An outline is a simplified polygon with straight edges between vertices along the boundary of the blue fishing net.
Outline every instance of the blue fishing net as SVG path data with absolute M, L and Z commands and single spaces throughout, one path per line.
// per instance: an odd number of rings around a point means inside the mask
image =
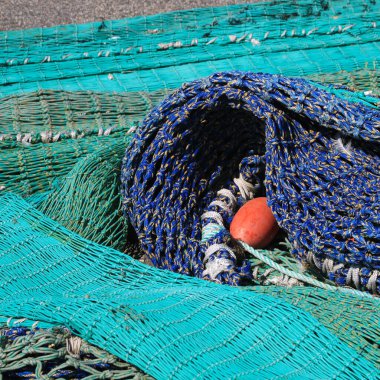
M 254 196 L 266 195 L 270 206 L 280 226 L 286 233 L 293 247 L 292 254 L 305 264 L 314 266 L 338 285 L 348 285 L 375 293 L 380 291 L 380 198 L 378 190 L 380 183 L 380 112 L 374 104 L 345 89 L 329 89 L 301 79 L 291 79 L 276 75 L 233 72 L 216 74 L 184 85 L 151 111 L 142 124 L 133 142 L 126 150 L 122 173 L 122 189 L 124 212 L 136 229 L 144 250 L 155 266 L 224 283 L 243 285 L 253 277 L 245 253 L 230 236 L 229 225 L 238 208 Z

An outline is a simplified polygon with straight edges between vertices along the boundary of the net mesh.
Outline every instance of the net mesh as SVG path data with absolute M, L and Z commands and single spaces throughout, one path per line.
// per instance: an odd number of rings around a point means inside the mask
M 173 288 L 187 280 L 147 268 L 96 243 L 104 244 L 145 260 L 132 232 L 127 230 L 128 221 L 121 220 L 118 175 L 124 145 L 128 145 L 135 126 L 158 101 L 183 83 L 219 71 L 240 69 L 306 77 L 320 83 L 348 86 L 358 91 L 379 95 L 379 27 L 375 16 L 380 12 L 380 3 L 372 1 L 307 1 L 300 0 L 202 9 L 121 20 L 15 32 L 2 32 L 0 40 L 0 63 L 2 70 L 0 85 L 0 192 L 12 192 L 28 198 L 29 205 L 18 198 L 5 196 L 0 202 L 5 212 L 0 218 L 2 236 L 0 262 L 7 270 L 1 272 L 2 291 L 7 291 L 7 300 L 0 303 L 0 314 L 38 319 L 66 325 L 75 333 L 121 358 L 130 360 L 150 374 L 164 378 L 182 354 L 183 350 L 169 352 L 167 347 L 157 348 L 173 336 L 164 334 L 167 325 L 161 321 L 162 334 L 159 340 L 154 329 L 147 330 L 145 324 L 140 326 L 141 340 L 136 346 L 121 338 L 129 332 L 120 327 L 139 317 L 119 297 L 108 314 L 101 314 L 104 293 L 93 302 L 83 294 L 65 311 L 49 297 L 54 285 L 41 291 L 41 304 L 18 296 L 27 289 L 31 292 L 48 282 L 63 283 L 66 277 L 59 255 L 70 259 L 65 265 L 74 270 L 71 258 L 87 257 L 81 271 L 78 267 L 71 285 L 74 293 L 87 286 L 86 291 L 103 279 L 110 286 L 115 283 L 141 284 L 141 299 L 155 301 L 148 290 L 153 273 L 160 282 L 161 297 L 183 304 L 176 292 L 163 295 L 162 288 Z M 379 368 L 378 301 L 305 286 L 281 287 L 271 285 L 252 289 L 256 293 L 267 293 L 298 307 L 287 315 L 305 315 L 305 326 L 280 333 L 275 339 L 269 335 L 249 339 L 258 341 L 256 355 L 263 346 L 277 354 L 289 343 L 288 331 L 299 333 L 295 348 L 299 352 L 334 341 L 323 357 L 294 357 L 288 352 L 277 367 L 257 367 L 261 374 L 285 373 L 296 365 L 302 378 L 310 363 L 309 378 L 335 375 L 342 378 L 364 378 L 377 375 L 373 367 Z M 224 379 L 231 373 L 223 372 L 220 352 L 199 352 L 199 348 L 216 340 L 205 320 L 220 312 L 223 302 L 210 302 L 210 294 L 196 293 L 199 282 L 185 290 L 194 295 L 180 325 L 189 320 L 199 322 L 198 306 L 206 299 L 212 305 L 205 309 L 200 332 L 194 326 L 192 331 L 202 339 L 172 376 L 194 375 L 194 359 L 198 364 L 206 355 L 211 373 Z M 28 371 L 30 376 L 44 376 L 52 370 L 49 359 L 44 358 L 42 367 L 34 360 L 40 354 L 25 350 L 26 363 L 16 359 L 10 341 L 1 352 L 0 376 L 15 378 L 16 372 L 10 369 L 11 364 Z M 289 284 L 290 278 L 257 258 L 251 258 L 257 284 Z M 265 251 L 265 255 L 294 272 L 300 271 L 287 249 Z M 246 296 L 239 295 L 243 308 L 233 318 L 236 335 L 246 339 L 244 321 L 257 305 L 245 314 Z M 185 347 L 193 333 L 175 335 L 177 347 Z M 98 368 L 89 378 L 105 378 L 109 368 Z M 169 354 L 159 363 L 151 359 L 152 345 L 160 355 Z M 259 319 L 276 309 L 273 321 L 278 319 L 277 306 L 269 305 Z M 41 329 L 41 333 L 57 337 L 62 331 Z M 79 357 L 74 365 L 87 365 L 88 357 Z M 308 342 L 306 328 L 310 328 L 312 339 L 317 339 L 318 344 Z M 241 368 L 253 370 L 252 361 L 241 363 Z M 75 306 L 88 312 L 85 318 L 74 311 Z M 34 209 L 33 205 L 61 225 L 55 223 Z M 50 348 L 54 358 L 60 350 L 59 346 Z M 230 302 L 224 310 L 235 309 L 237 305 Z M 22 350 L 27 344 L 23 339 L 17 349 Z M 218 290 L 223 299 L 228 290 Z M 149 282 L 138 282 L 148 274 Z M 266 320 L 263 329 L 273 326 Z M 302 346 L 303 336 L 310 346 Z M 158 313 L 160 322 L 166 314 Z M 156 316 L 147 323 L 157 323 Z M 55 302 L 68 300 L 66 295 Z M 104 327 L 111 319 L 115 324 Z M 130 369 L 138 377 L 142 373 Z M 330 335 L 335 334 L 343 343 Z
M 0 61 L 6 68 L 2 76 L 1 96 L 43 89 L 62 89 L 74 91 L 86 90 L 112 92 L 151 91 L 176 88 L 183 83 L 220 71 L 235 70 L 261 71 L 292 76 L 301 76 L 317 74 L 330 74 L 342 71 L 351 72 L 358 70 L 376 70 L 379 64 L 378 46 L 379 32 L 376 16 L 380 11 L 380 4 L 375 1 L 358 1 L 299 0 L 295 1 L 256 3 L 216 8 L 198 9 L 122 20 L 31 30 L 27 32 L 5 32 L 0 46 Z
M 100 379 L 154 379 L 127 363 L 122 361 L 115 356 L 90 344 L 75 336 L 66 327 L 55 327 L 47 329 L 15 327 L 9 328 L 6 324 L 0 327 L 0 350 L 2 357 L 2 364 L 0 372 L 2 379 L 52 379 L 56 378 L 93 380 Z
M 245 292 L 235 287 L 226 287 L 146 266 L 124 254 L 84 239 L 43 215 L 22 199 L 12 195 L 5 195 L 0 199 L 1 231 L 8 238 L 1 242 L 1 270 L 4 274 L 0 291 L 2 311 L 10 315 L 64 325 L 87 341 L 123 358 L 155 377 L 165 379 L 169 377 L 186 378 L 201 374 L 217 378 L 240 376 L 277 376 L 320 378 L 370 378 L 379 374 L 378 370 L 368 361 L 329 332 L 323 324 L 309 314 L 277 298 L 254 292 Z

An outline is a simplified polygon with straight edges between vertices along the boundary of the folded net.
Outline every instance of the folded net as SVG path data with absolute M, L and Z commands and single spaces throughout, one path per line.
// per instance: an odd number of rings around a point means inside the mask
M 121 209 L 119 166 L 126 146 L 130 143 L 136 127 L 153 106 L 184 83 L 224 70 L 245 70 L 308 78 L 319 83 L 348 86 L 361 94 L 329 88 L 329 92 L 338 91 L 338 98 L 354 103 L 366 101 L 374 109 L 377 99 L 368 97 L 379 95 L 378 15 L 380 3 L 372 1 L 305 1 L 270 2 L 175 12 L 147 17 L 15 32 L 1 32 L 0 37 L 0 193 L 11 192 L 28 199 L 27 203 L 11 195 L 1 199 L 2 205 L 19 212 L 9 223 L 8 212 L 0 216 L 2 247 L 14 247 L 11 255 L 1 253 L 0 265 L 7 265 L 7 271 L 0 272 L 0 283 L 10 280 L 5 289 L 15 295 L 0 303 L 0 314 L 23 319 L 9 321 L 2 334 L 7 335 L 15 322 L 20 333 L 33 332 L 33 318 L 40 319 L 41 333 L 59 341 L 60 330 L 44 330 L 64 323 L 76 334 L 122 359 L 127 359 L 154 376 L 174 358 L 178 360 L 192 334 L 185 335 L 165 360 L 153 364 L 144 347 L 137 351 L 124 340 L 119 346 L 117 335 L 124 331 L 122 317 L 109 329 L 108 314 L 98 314 L 95 323 L 91 328 L 92 313 L 77 329 L 57 309 L 34 304 L 31 296 L 28 312 L 20 307 L 27 298 L 19 298 L 17 292 L 28 289 L 38 297 L 49 296 L 45 286 L 51 279 L 64 279 L 65 275 L 51 265 L 57 258 L 88 255 L 94 258 L 83 267 L 83 276 L 93 273 L 89 267 L 100 265 L 104 281 L 108 281 L 107 263 L 100 261 L 92 249 L 108 252 L 108 259 L 115 255 L 114 248 L 149 263 L 149 258 L 139 245 L 128 220 L 123 219 Z M 342 356 L 334 362 L 328 358 L 310 366 L 309 378 L 317 377 L 317 370 L 328 377 L 334 373 L 343 378 L 378 376 L 370 370 L 379 367 L 378 305 L 376 299 L 337 291 L 312 271 L 302 272 L 290 252 L 293 247 L 288 244 L 248 256 L 255 292 L 267 293 L 294 305 L 297 309 L 285 307 L 287 313 L 300 313 L 312 321 L 305 329 L 324 326 L 329 330 L 311 338 L 321 350 L 331 339 L 335 342 L 324 355 L 335 357 L 332 347 Z M 78 366 L 89 370 L 85 339 L 79 357 L 68 350 L 66 363 L 53 361 L 63 353 L 60 345 L 33 351 L 24 338 L 15 344 L 1 337 L 0 373 L 15 379 L 17 369 L 20 376 L 44 376 L 68 365 L 66 375 L 84 375 L 74 371 Z M 127 364 L 111 360 L 110 366 L 93 368 L 85 373 L 93 378 L 145 376 Z M 283 340 L 275 338 L 253 348 L 267 347 L 245 366 L 269 375 L 266 368 L 250 365 L 261 355 L 281 352 L 277 347 L 290 347 L 286 337 L 295 338 L 283 324 L 278 324 Z M 296 365 L 297 359 L 290 359 L 290 365 L 277 367 L 270 375 L 288 372 L 293 364 L 304 378 L 311 358 L 305 345 L 304 361 Z M 215 370 L 212 374 L 225 379 L 228 375 L 210 350 L 206 355 Z M 38 267 L 46 264 L 44 275 L 22 279 L 18 272 L 7 272 L 9 267 L 31 274 Z M 201 358 L 206 354 L 195 351 L 214 340 L 204 330 L 217 328 L 205 326 L 200 335 L 203 339 L 193 352 Z M 174 375 L 193 374 L 189 353 L 183 369 Z M 169 337 L 162 332 L 158 340 L 147 339 L 157 350 Z M 15 219 L 24 220 L 28 220 L 23 231 L 11 228 Z M 74 293 L 86 282 L 80 274 L 72 285 Z M 233 324 L 231 328 L 252 342 L 255 338 Z M 93 310 L 91 301 L 78 301 L 79 309 Z M 164 285 L 169 288 L 183 278 L 173 276 Z M 301 350 L 304 330 L 300 329 L 296 350 Z M 133 372 L 116 372 L 113 362 Z M 55 241 L 49 248 L 44 244 L 53 233 Z M 226 353 L 225 367 L 237 351 Z M 16 360 L 12 352 L 22 352 L 24 360 Z M 138 264 L 134 275 L 139 277 L 144 267 Z M 217 316 L 220 304 L 209 306 Z M 14 254 L 25 254 L 10 265 Z M 19 279 L 23 285 L 20 289 L 12 287 Z M 52 356 L 40 354 L 47 348 Z M 309 286 L 311 282 L 327 290 Z M 123 309 L 130 318 L 134 312 Z M 349 364 L 356 354 L 361 357 Z M 73 321 L 81 316 L 74 312 Z M 194 293 L 194 299 L 205 300 Z M 31 244 L 38 234 L 41 239 Z M 149 294 L 147 282 L 143 290 Z M 119 299 L 117 308 L 125 304 Z

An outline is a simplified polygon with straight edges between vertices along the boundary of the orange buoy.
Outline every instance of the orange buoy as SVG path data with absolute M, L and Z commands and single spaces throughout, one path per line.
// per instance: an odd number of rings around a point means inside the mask
M 271 210 L 268 206 L 266 197 L 258 197 L 260 198 L 255 198 L 249 201 L 240 208 L 234 217 L 230 226 L 230 232 L 233 238 L 244 242 L 254 248 L 263 248 L 272 242 L 279 230 L 279 227 L 275 218 Z

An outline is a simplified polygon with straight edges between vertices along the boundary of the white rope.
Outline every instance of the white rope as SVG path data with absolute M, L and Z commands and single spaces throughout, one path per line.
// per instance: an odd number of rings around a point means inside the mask
M 320 270 L 322 270 L 322 264 L 318 259 L 313 252 L 309 252 L 307 255 L 306 259 L 310 264 L 315 266 Z
M 216 201 L 212 201 L 209 206 L 211 207 L 212 206 L 217 206 L 221 208 L 222 210 L 227 211 L 232 211 L 230 207 L 228 206 L 226 202 L 218 200 L 214 200 Z
M 79 337 L 78 337 L 74 336 L 76 337 L 71 337 L 67 339 L 66 340 L 66 347 L 68 354 L 76 358 L 79 358 L 80 356 L 80 350 L 82 343 L 82 339 Z
M 252 199 L 254 196 L 254 192 L 255 188 L 254 185 L 244 179 L 241 173 L 240 172 L 239 178 L 236 178 L 233 180 L 237 187 L 238 187 L 242 197 L 245 201 Z
M 271 284 L 284 287 L 303 286 L 304 286 L 304 284 L 298 280 L 292 277 L 282 274 L 282 275 L 274 277 L 268 279 L 267 282 Z
M 237 202 L 235 195 L 229 190 L 227 189 L 222 189 L 217 192 L 218 197 L 219 196 L 223 196 L 229 199 L 231 209 L 235 209 Z
M 344 267 L 344 266 L 345 265 L 341 264 L 334 265 L 334 261 L 331 259 L 326 259 L 323 261 L 322 268 L 322 272 L 325 273 L 334 273 L 338 270 Z
M 356 288 L 360 288 L 360 278 L 359 276 L 360 268 L 354 268 L 350 267 L 347 274 L 346 281 L 346 285 L 350 285 L 351 283 L 352 282 Z
M 371 275 L 368 281 L 367 285 L 367 289 L 368 289 L 373 292 L 371 293 L 376 293 L 377 289 L 377 279 L 380 274 L 380 271 L 376 270 L 374 270 Z

